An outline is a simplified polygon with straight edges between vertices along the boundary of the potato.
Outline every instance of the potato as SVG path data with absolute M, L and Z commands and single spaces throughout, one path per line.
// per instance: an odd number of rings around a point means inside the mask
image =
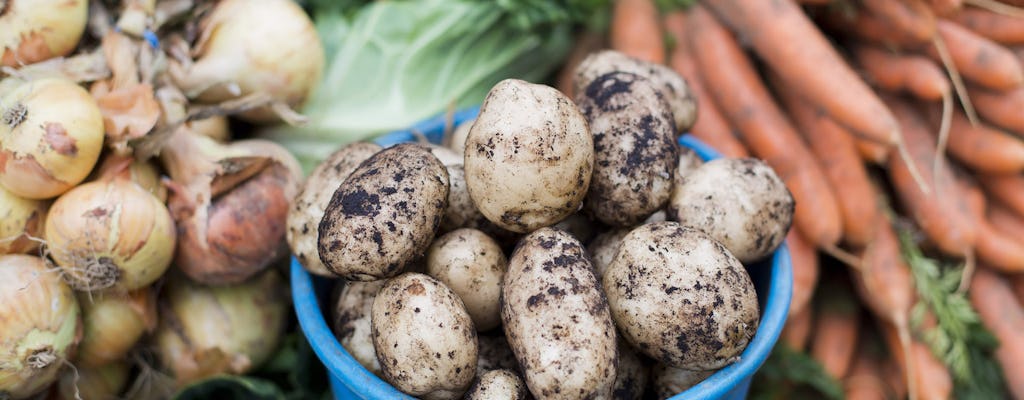
M 637 227 L 623 238 L 618 251 L 605 273 L 603 283 L 613 317 L 620 332 L 639 351 L 670 366 L 694 370 L 716 369 L 735 361 L 754 335 L 759 321 L 758 302 L 753 284 L 742 264 L 723 246 L 701 231 L 672 222 L 658 222 Z
M 454 151 L 461 156 L 464 156 L 466 139 L 468 136 L 469 131 L 476 119 L 475 118 L 464 121 L 454 129 L 450 135 L 446 135 L 443 141 L 444 145 Z
M 500 305 L 501 283 L 507 267 L 507 259 L 498 244 L 491 238 L 481 231 L 467 228 L 453 231 L 439 237 L 431 244 L 426 257 L 427 274 L 439 280 L 455 292 L 463 302 L 478 331 L 487 331 L 500 325 Z
M 435 235 L 446 208 L 449 186 L 447 170 L 425 145 L 404 143 L 380 151 L 360 165 L 341 185 L 333 195 L 318 228 L 318 250 L 321 260 L 328 269 L 347 280 L 362 281 L 384 279 L 401 273 L 408 264 L 424 253 Z
M 669 211 L 675 221 L 701 230 L 720 242 L 737 258 L 745 264 L 763 259 L 775 251 L 783 241 L 792 223 L 795 202 L 791 194 L 774 170 L 761 160 L 750 158 L 721 158 L 706 163 L 685 177 L 680 184 L 675 186 L 669 206 Z
M 638 400 L 642 399 L 649 380 L 650 372 L 646 362 L 626 340 L 619 335 L 618 344 L 618 351 L 619 357 L 617 371 L 617 376 L 613 390 L 613 398 L 617 400 Z
M 651 369 L 652 386 L 654 394 L 654 398 L 661 400 L 671 398 L 696 385 L 711 376 L 717 370 L 695 371 L 670 367 L 660 363 L 656 363 Z
M 595 275 L 599 282 L 602 280 L 604 274 L 615 255 L 622 240 L 631 230 L 627 228 L 619 228 L 605 231 L 597 235 L 589 245 L 588 252 L 594 269 Z
M 489 371 L 483 374 L 476 379 L 464 398 L 466 400 L 524 400 L 528 398 L 526 387 L 522 380 L 517 374 L 510 370 L 503 369 Z
M 466 140 L 465 177 L 471 198 L 483 215 L 500 227 L 516 232 L 525 233 L 556 223 L 578 210 L 587 191 L 594 165 L 593 142 L 586 120 L 572 101 L 554 88 L 514 79 L 506 79 L 495 85 L 488 94 Z
M 676 135 L 669 106 L 650 81 L 636 74 L 625 72 L 612 72 L 596 78 L 576 100 L 588 121 L 593 135 L 595 154 L 595 165 L 589 190 L 584 205 L 585 209 L 597 219 L 611 226 L 624 227 L 636 225 L 667 203 L 672 190 L 672 177 L 678 161 Z
M 465 179 L 464 163 L 462 158 L 453 159 L 444 151 L 438 151 L 434 150 L 434 154 L 438 156 L 445 165 L 449 175 L 449 182 L 450 186 L 447 206 L 439 228 L 439 232 L 449 232 L 461 228 L 473 228 L 483 231 L 501 244 L 510 244 L 515 242 L 519 235 L 496 225 L 486 218 L 477 208 L 470 197 Z
M 464 162 L 463 156 L 449 148 L 433 144 L 427 144 L 431 151 L 431 152 L 445 166 L 458 165 L 462 165 Z
M 293 253 L 306 270 L 317 275 L 329 277 L 336 276 L 321 262 L 317 249 L 318 226 L 335 191 L 348 176 L 364 161 L 382 149 L 379 145 L 366 142 L 356 142 L 344 146 L 330 155 L 314 169 L 302 185 L 287 214 L 287 222 L 286 239 Z
M 371 315 L 373 302 L 375 297 L 386 281 L 380 280 L 368 282 L 339 281 L 338 293 L 335 301 L 333 329 L 336 337 L 340 343 L 356 361 L 369 371 L 376 375 L 381 376 L 381 368 L 374 349 L 371 332 Z
M 700 157 L 693 149 L 683 146 L 679 146 L 679 160 L 673 175 L 673 183 L 674 187 L 682 185 L 684 178 L 703 165 L 704 161 Z
M 471 383 L 477 369 L 478 347 L 476 330 L 469 315 L 458 296 L 440 281 L 420 273 L 405 273 L 387 281 L 373 301 L 371 322 L 374 348 L 381 365 L 384 379 L 398 389 L 408 394 L 426 399 L 452 399 L 461 397 Z
M 575 98 L 578 98 L 589 84 L 599 77 L 607 73 L 620 71 L 637 74 L 652 81 L 656 87 L 666 99 L 671 108 L 675 128 L 677 132 L 684 132 L 690 129 L 696 120 L 698 109 L 697 99 L 683 77 L 667 66 L 649 62 L 635 58 L 614 50 L 605 50 L 589 54 L 577 68 L 574 81 Z
M 529 390 L 535 397 L 557 399 L 605 398 L 610 396 L 616 375 L 617 346 L 615 329 L 609 311 L 607 301 L 599 286 L 581 244 L 568 233 L 553 228 L 541 228 L 524 237 L 511 256 L 502 291 L 502 305 L 501 314 L 507 339 L 523 372 Z
M 508 369 L 516 371 L 522 371 L 511 349 L 503 332 L 499 332 L 499 334 L 478 334 L 478 341 L 479 346 L 478 355 L 478 359 L 477 374 L 478 376 L 488 371 L 496 369 Z
M 598 228 L 595 223 L 582 213 L 578 212 L 571 215 L 551 227 L 569 232 L 575 238 L 582 243 L 588 242 L 597 234 Z

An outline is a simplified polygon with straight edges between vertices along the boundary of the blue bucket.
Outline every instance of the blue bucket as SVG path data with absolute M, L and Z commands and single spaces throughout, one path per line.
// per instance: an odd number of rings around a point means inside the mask
M 708 399 L 741 400 L 746 398 L 752 377 L 768 357 L 782 330 L 786 319 L 792 293 L 792 271 L 788 249 L 784 244 L 773 255 L 770 260 L 748 267 L 758 295 L 762 318 L 754 338 L 742 354 L 740 360 L 718 371 L 697 385 L 673 397 L 674 400 L 691 399 Z M 313 276 L 293 256 L 290 268 L 293 302 L 301 328 L 316 354 L 328 370 L 332 391 L 336 399 L 413 399 L 390 385 L 364 368 L 340 345 L 328 324 L 320 304 L 327 304 L 334 280 Z M 475 107 L 456 112 L 451 119 L 444 115 L 424 121 L 406 130 L 393 132 L 377 138 L 375 142 L 386 147 L 399 143 L 417 140 L 417 135 L 421 135 L 438 144 L 449 121 L 453 121 L 455 125 L 475 117 L 480 108 Z M 690 135 L 683 135 L 679 140 L 680 144 L 695 150 L 702 159 L 709 160 L 721 157 L 715 150 Z

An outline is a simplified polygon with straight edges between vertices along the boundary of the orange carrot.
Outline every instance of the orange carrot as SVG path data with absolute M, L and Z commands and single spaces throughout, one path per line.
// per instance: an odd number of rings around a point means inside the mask
M 898 360 L 894 357 L 887 357 L 881 366 L 884 379 L 889 390 L 892 395 L 889 399 L 903 399 L 907 398 L 908 386 L 906 380 L 906 374 L 901 372 L 902 368 Z
M 954 111 L 951 120 L 948 150 L 951 155 L 970 169 L 986 173 L 1001 174 L 1024 171 L 1024 142 L 1005 132 L 980 122 L 976 125 L 970 123 L 967 117 L 960 111 Z M 933 128 L 939 128 L 942 110 L 938 107 L 924 107 L 925 112 Z
M 989 197 L 1001 202 L 1020 216 L 1024 216 L 1024 175 L 1020 174 L 996 175 L 986 175 L 978 175 L 980 183 Z
M 664 64 L 666 60 L 666 49 L 659 17 L 659 12 L 653 0 L 616 0 L 613 11 L 609 34 L 611 48 L 633 57 L 659 64 Z
M 1019 303 L 1024 304 L 1024 274 L 1012 274 L 1009 278 L 1013 287 L 1014 294 L 1015 294 Z
M 927 4 L 922 0 L 861 0 L 861 5 L 869 12 L 888 25 L 904 33 L 906 37 L 922 42 L 930 41 L 936 33 L 936 19 L 934 14 Z
M 790 254 L 793 273 L 793 292 L 790 304 L 790 314 L 800 314 L 810 302 L 817 285 L 820 267 L 817 253 L 814 247 L 796 230 L 791 230 L 787 235 L 786 241 Z
M 863 160 L 870 163 L 878 165 L 884 165 L 888 160 L 891 147 L 880 143 L 871 141 L 857 137 L 852 137 L 856 146 L 858 153 Z
M 945 73 L 934 61 L 922 56 L 911 54 L 899 54 L 879 47 L 868 45 L 858 45 L 853 47 L 852 53 L 870 81 L 880 88 L 894 92 L 906 91 L 921 99 L 939 101 L 950 95 L 952 90 Z
M 970 30 L 993 41 L 1006 44 L 1024 44 L 1024 18 L 1007 15 L 976 7 L 966 7 L 950 18 Z
M 907 374 L 907 362 L 913 363 L 914 370 L 910 375 L 913 380 L 911 384 L 916 386 L 919 391 L 917 398 L 926 399 L 947 399 L 951 398 L 953 387 L 952 377 L 947 367 L 934 355 L 926 344 L 918 340 L 912 340 L 909 352 L 904 351 L 900 343 L 897 329 L 890 324 L 882 322 L 885 339 L 903 374 Z
M 810 309 L 804 309 L 801 313 L 788 315 L 787 320 L 781 333 L 781 341 L 791 348 L 801 352 L 805 350 L 813 325 L 813 314 Z
M 1024 137 L 1024 115 L 1021 111 L 1024 107 L 1024 85 L 1012 90 L 1001 92 L 986 90 L 971 84 L 968 88 L 968 93 L 978 112 L 982 117 L 995 125 L 1006 129 L 1019 136 Z
M 576 70 L 580 63 L 590 54 L 601 49 L 605 46 L 604 39 L 604 35 L 586 29 L 577 36 L 573 47 L 557 77 L 557 85 L 558 89 L 571 98 L 574 96 L 574 78 L 576 74 Z
M 834 122 L 825 113 L 818 110 L 778 82 L 774 86 L 781 101 L 822 168 L 834 192 L 843 194 L 837 198 L 842 220 L 844 242 L 854 247 L 863 247 L 874 237 L 876 216 L 878 209 L 875 194 L 859 156 L 852 137 L 847 130 Z
M 971 301 L 978 313 L 983 324 L 1000 341 L 995 353 L 996 358 L 1002 367 L 1006 384 L 1015 398 L 1024 398 L 1024 364 L 1020 364 L 1024 357 L 1024 308 L 1017 299 L 1010 286 L 1002 277 L 986 268 L 979 268 L 972 279 L 969 294 Z
M 867 10 L 859 9 L 852 13 L 847 12 L 840 7 L 836 7 L 825 11 L 821 18 L 821 22 L 825 27 L 861 41 L 885 46 L 911 49 L 921 47 L 927 44 L 927 41 L 923 42 L 910 36 L 907 32 L 882 20 L 879 16 L 873 14 Z
M 878 359 L 869 351 L 865 351 L 861 345 L 862 349 L 858 351 L 848 374 L 843 380 L 845 396 L 846 400 L 885 400 L 890 398 L 890 391 L 883 375 L 882 366 Z
M 963 0 L 929 0 L 929 5 L 933 11 L 938 16 L 946 16 L 954 14 L 963 8 Z
M 981 190 L 975 186 L 962 183 L 961 188 L 974 216 L 978 232 L 975 246 L 978 259 L 982 262 L 1000 271 L 1012 273 L 1024 272 L 1024 238 L 1008 236 L 1001 231 L 993 227 L 986 216 L 986 199 Z
M 987 217 L 995 229 L 1008 236 L 1024 239 L 1024 217 L 1015 213 L 1000 202 L 996 201 L 990 201 L 987 205 L 986 209 L 987 213 Z
M 815 300 L 817 306 L 815 312 L 813 334 L 810 353 L 813 358 L 820 362 L 827 373 L 838 379 L 845 377 L 851 365 L 858 342 L 860 319 L 858 304 L 850 291 L 835 279 L 831 279 L 819 290 Z
M 679 11 L 668 13 L 664 19 L 666 31 L 673 36 L 676 44 L 671 53 L 669 65 L 686 80 L 692 92 L 697 99 L 699 109 L 694 126 L 690 129 L 692 134 L 696 137 L 717 150 L 726 157 L 737 158 L 749 157 L 749 153 L 737 137 L 702 82 L 701 75 L 690 48 L 687 33 L 686 13 Z
M 951 60 L 965 80 L 993 90 L 1009 90 L 1017 87 L 1024 83 L 1024 70 L 1012 51 L 963 27 L 957 23 L 945 20 L 938 20 L 938 31 L 948 50 Z M 926 53 L 935 60 L 940 61 L 939 55 L 935 47 L 931 46 Z
M 691 8 L 689 37 L 693 48 L 702 50 L 694 53 L 707 84 L 715 89 L 712 95 L 724 114 L 738 129 L 744 142 L 754 155 L 762 159 L 778 173 L 792 193 L 797 205 L 794 218 L 795 227 L 818 247 L 834 246 L 842 235 L 842 223 L 837 200 L 814 157 L 776 104 L 748 59 L 731 33 L 718 23 L 714 16 L 699 6 Z

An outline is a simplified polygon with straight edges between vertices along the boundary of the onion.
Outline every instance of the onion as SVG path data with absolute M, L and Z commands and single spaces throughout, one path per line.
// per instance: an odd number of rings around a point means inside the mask
M 150 161 L 144 161 L 132 158 L 131 156 L 121 155 L 111 153 L 104 157 L 96 168 L 93 175 L 96 177 L 92 180 L 102 180 L 111 176 L 123 173 L 127 173 L 131 181 L 137 184 L 154 196 L 163 203 L 167 200 L 167 188 L 162 182 L 160 173 L 156 164 Z M 122 171 L 127 163 L 127 171 Z
M 60 376 L 57 387 L 61 399 L 66 400 L 80 399 L 85 400 L 111 400 L 120 399 L 119 395 L 125 387 L 129 379 L 130 367 L 126 361 L 118 361 L 96 367 L 71 369 L 65 369 Z
M 62 269 L 67 280 L 77 289 L 87 291 L 109 289 L 121 292 L 135 290 L 151 284 L 163 275 L 172 261 L 176 240 L 174 223 L 166 206 L 143 188 L 130 180 L 125 173 L 106 180 L 85 183 L 62 195 L 52 206 L 47 217 L 45 233 L 51 256 Z
M 81 333 L 80 310 L 72 289 L 60 279 L 59 275 L 47 269 L 45 262 L 39 257 L 24 255 L 0 255 L 0 321 L 4 321 L 0 327 L 0 398 L 26 398 L 40 391 L 55 381 L 70 351 L 77 342 Z
M 186 67 L 172 63 L 169 71 L 179 87 L 199 101 L 206 103 L 222 102 L 239 96 L 260 92 L 265 93 L 293 108 L 300 107 L 320 79 L 324 64 L 324 50 L 312 21 L 302 8 L 290 0 L 223 0 L 218 3 L 210 14 L 202 20 L 200 37 L 194 48 L 197 59 L 193 65 Z M 269 107 L 262 107 L 239 114 L 241 118 L 254 122 L 273 122 L 279 119 Z
M 213 117 L 187 122 L 186 126 L 195 133 L 209 137 L 221 143 L 227 143 L 231 138 L 231 134 L 227 117 L 223 116 L 213 116 Z
M 44 199 L 58 196 L 84 180 L 97 162 L 104 140 L 104 128 L 102 116 L 96 103 L 86 90 L 69 81 L 58 79 L 40 79 L 22 84 L 6 95 L 0 103 L 2 118 L 0 122 L 0 183 L 13 193 L 21 197 L 33 199 Z
M 266 361 L 276 348 L 285 327 L 288 306 L 287 289 L 275 270 L 271 269 L 242 284 L 216 287 L 200 285 L 176 274 L 171 276 L 168 282 L 161 311 L 161 322 L 154 336 L 159 358 L 164 368 L 174 375 L 180 386 L 203 378 L 223 373 L 232 374 L 244 374 Z
M 0 0 L 0 41 L 0 66 L 16 67 L 41 61 L 55 57 L 67 55 L 77 46 L 86 26 L 88 4 L 87 0 Z
M 0 186 L 0 254 L 27 253 L 36 250 L 43 235 L 44 222 L 50 202 L 45 200 L 22 199 Z
M 110 363 L 123 358 L 147 330 L 154 330 L 156 323 L 156 313 L 155 302 L 148 287 L 126 294 L 102 294 L 96 295 L 80 294 L 78 298 L 83 313 L 83 335 L 75 360 L 78 366 L 94 367 Z

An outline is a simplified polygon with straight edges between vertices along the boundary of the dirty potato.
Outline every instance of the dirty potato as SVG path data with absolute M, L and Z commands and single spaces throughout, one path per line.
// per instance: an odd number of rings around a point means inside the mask
M 424 253 L 436 233 L 446 208 L 449 185 L 447 170 L 425 145 L 404 143 L 380 151 L 360 165 L 341 185 L 333 195 L 318 228 L 318 250 L 321 260 L 328 269 L 347 280 L 364 281 L 383 279 L 400 274 L 408 264 Z
M 381 368 L 374 350 L 371 332 L 371 314 L 374 298 L 386 281 L 380 280 L 368 282 L 339 281 L 339 287 L 335 302 L 333 328 L 336 337 L 353 358 L 369 371 L 376 375 L 381 376 Z
M 629 233 L 631 229 L 625 228 L 618 228 L 605 231 L 597 235 L 587 248 L 594 269 L 595 275 L 600 283 L 608 266 L 611 262 L 618 250 L 619 245 L 624 237 Z
M 698 371 L 694 371 L 667 366 L 661 363 L 656 363 L 651 369 L 651 380 L 654 398 L 660 400 L 668 399 L 677 395 L 689 389 L 711 376 L 717 370 Z
M 507 267 L 507 259 L 498 244 L 486 234 L 478 230 L 465 228 L 449 232 L 435 239 L 428 250 L 426 258 L 427 274 L 439 280 L 455 292 L 462 300 L 478 331 L 487 331 L 500 325 L 500 305 L 501 283 Z
M 591 82 L 576 100 L 590 125 L 593 134 L 595 163 L 593 175 L 584 205 L 585 209 L 597 219 L 611 226 L 624 227 L 636 225 L 666 204 L 671 193 L 673 173 L 678 163 L 676 135 L 673 125 L 671 110 L 663 97 L 648 80 L 639 75 L 626 72 L 612 72 L 598 77 Z
M 679 149 L 679 160 L 673 174 L 673 188 L 677 187 L 683 183 L 684 178 L 688 176 L 704 164 L 704 162 L 694 150 L 688 147 L 680 146 Z
M 373 301 L 371 323 L 374 348 L 381 365 L 384 379 L 402 392 L 426 399 L 453 399 L 461 397 L 472 381 L 477 367 L 478 347 L 476 331 L 469 315 L 458 296 L 441 282 L 424 274 L 409 272 L 387 280 Z
M 758 302 L 753 284 L 742 264 L 723 246 L 701 231 L 672 222 L 656 222 L 634 229 L 620 243 L 619 250 L 604 275 L 603 284 L 616 325 L 627 341 L 644 354 L 673 367 L 695 370 L 717 369 L 735 361 L 754 335 L 759 321 Z
M 779 176 L 763 161 L 753 158 L 721 158 L 706 163 L 683 178 L 680 184 L 676 185 L 668 208 L 674 220 L 684 225 L 700 229 L 722 244 L 743 263 L 749 263 L 763 259 L 775 251 L 782 242 L 791 226 L 795 203 L 791 194 Z
M 525 400 L 529 397 L 525 385 L 522 380 L 514 371 L 504 369 L 489 371 L 479 376 L 474 382 L 464 397 L 465 400 Z
M 478 355 L 477 374 L 478 376 L 488 371 L 496 369 L 508 369 L 516 371 L 521 371 L 521 367 L 519 366 L 503 332 L 499 331 L 495 334 L 490 334 L 482 333 L 478 334 L 478 342 L 479 346 Z
M 589 185 L 594 163 L 592 138 L 587 122 L 574 103 L 559 91 L 551 87 L 507 78 L 494 86 L 485 98 L 479 114 L 466 139 L 465 177 L 471 198 L 482 214 L 500 227 L 516 232 L 525 233 L 556 223 L 578 210 Z
M 452 134 L 446 136 L 443 141 L 445 146 L 451 149 L 461 156 L 464 156 L 466 139 L 468 136 L 469 131 L 476 119 L 474 118 L 465 121 L 458 125 L 451 133 Z
M 600 288 L 581 244 L 566 232 L 550 228 L 542 228 L 524 237 L 511 256 L 502 291 L 502 305 L 501 314 L 508 341 L 521 367 L 530 392 L 538 398 L 561 399 L 606 398 L 610 395 L 616 375 L 615 370 L 617 357 L 616 334 L 605 297 Z
M 382 149 L 379 145 L 366 142 L 356 142 L 344 146 L 330 155 L 314 169 L 305 181 L 290 207 L 287 216 L 287 224 L 286 239 L 293 253 L 306 270 L 317 275 L 329 277 L 336 276 L 324 266 L 320 259 L 317 248 L 318 227 L 321 220 L 334 192 L 349 175 L 364 161 Z
M 617 377 L 614 385 L 612 398 L 616 400 L 639 400 L 644 398 L 644 391 L 647 386 L 650 375 L 650 369 L 647 364 L 648 363 L 624 338 L 620 336 L 618 340 L 618 351 L 619 357 L 617 371 Z

